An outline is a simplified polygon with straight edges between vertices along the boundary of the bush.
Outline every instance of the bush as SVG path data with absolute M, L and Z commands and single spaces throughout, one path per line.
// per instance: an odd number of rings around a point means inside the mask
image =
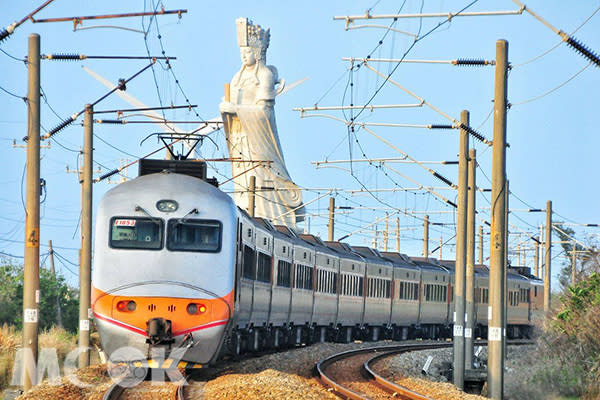
M 548 365 L 538 374 L 538 378 L 547 383 L 553 385 L 556 391 L 564 395 L 576 395 L 586 399 L 598 399 L 600 394 L 600 274 L 594 273 L 587 279 L 579 283 L 574 287 L 569 287 L 566 292 L 561 298 L 557 313 L 550 321 L 544 340 L 544 346 Z

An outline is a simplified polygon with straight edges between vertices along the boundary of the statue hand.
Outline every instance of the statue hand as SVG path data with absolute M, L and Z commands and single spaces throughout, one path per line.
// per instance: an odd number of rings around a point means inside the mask
M 224 101 L 220 103 L 219 108 L 221 113 L 235 114 L 237 110 L 237 109 L 236 105 L 232 103 L 227 101 Z

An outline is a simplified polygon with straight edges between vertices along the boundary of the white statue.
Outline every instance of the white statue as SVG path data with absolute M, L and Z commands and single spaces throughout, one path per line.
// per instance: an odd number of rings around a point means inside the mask
M 227 92 L 224 100 L 220 105 L 230 155 L 232 162 L 233 181 L 235 190 L 234 200 L 241 209 L 248 209 L 248 191 L 250 178 L 253 174 L 256 178 L 255 216 L 267 218 L 277 224 L 283 224 L 293 227 L 303 219 L 302 192 L 292 181 L 286 168 L 277 130 L 274 111 L 275 97 L 284 89 L 284 81 L 278 78 L 277 68 L 266 64 L 266 51 L 269 45 L 270 33 L 245 18 L 236 19 L 238 44 L 240 48 L 242 67 L 234 76 L 230 84 L 230 96 Z M 236 163 L 235 159 L 245 161 Z

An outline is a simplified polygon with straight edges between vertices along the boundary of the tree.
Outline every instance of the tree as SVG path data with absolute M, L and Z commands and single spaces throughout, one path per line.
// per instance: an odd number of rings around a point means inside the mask
M 63 276 L 59 274 L 55 277 L 50 271 L 44 268 L 40 268 L 40 289 L 39 324 L 40 329 L 47 329 L 56 324 L 57 320 L 57 301 L 60 305 L 65 329 L 72 332 L 76 332 L 78 325 L 78 291 L 67 285 Z M 0 325 L 4 323 L 14 325 L 18 328 L 22 328 L 24 268 L 22 264 L 16 264 L 13 259 L 3 258 L 0 261 L 0 305 Z
M 578 240 L 573 229 L 563 226 L 559 223 L 554 223 L 554 230 L 559 236 L 564 253 L 569 256 L 567 261 L 563 262 L 563 266 L 560 272 L 559 281 L 563 288 L 574 286 L 573 275 L 576 281 L 580 281 L 585 279 L 595 272 L 600 272 L 600 247 L 597 241 L 590 238 L 583 240 Z

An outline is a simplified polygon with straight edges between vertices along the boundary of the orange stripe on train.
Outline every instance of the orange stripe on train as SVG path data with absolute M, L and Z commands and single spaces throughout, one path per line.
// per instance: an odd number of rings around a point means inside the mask
M 172 321 L 172 335 L 174 336 L 193 331 L 202 326 L 216 326 L 224 324 L 229 318 L 233 317 L 233 290 L 221 298 L 209 299 L 197 299 L 170 297 L 132 296 L 118 296 L 106 293 L 92 286 L 92 303 L 95 314 L 104 316 L 145 332 L 147 320 L 154 318 L 164 318 Z M 196 304 L 197 314 L 190 314 L 187 309 L 191 303 Z M 131 301 L 135 302 L 135 309 L 131 311 L 127 304 Z

